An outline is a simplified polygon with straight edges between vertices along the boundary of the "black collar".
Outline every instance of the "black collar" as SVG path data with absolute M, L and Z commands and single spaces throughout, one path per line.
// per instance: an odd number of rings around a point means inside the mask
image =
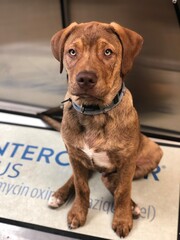
M 123 82 L 120 90 L 113 100 L 110 104 L 104 107 L 101 107 L 97 105 L 81 105 L 81 106 L 77 104 L 70 99 L 68 99 L 62 102 L 63 103 L 67 101 L 71 101 L 73 107 L 76 111 L 81 113 L 85 115 L 97 115 L 103 113 L 105 113 L 109 111 L 118 105 L 121 101 L 125 93 L 126 88 L 124 82 Z

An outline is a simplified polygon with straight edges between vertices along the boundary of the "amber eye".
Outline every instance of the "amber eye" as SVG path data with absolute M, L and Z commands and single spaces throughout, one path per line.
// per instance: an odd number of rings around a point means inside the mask
M 106 49 L 104 52 L 105 55 L 108 56 L 109 56 L 113 53 L 111 49 Z
M 76 56 L 76 51 L 73 49 L 69 49 L 69 51 L 68 51 L 71 56 Z

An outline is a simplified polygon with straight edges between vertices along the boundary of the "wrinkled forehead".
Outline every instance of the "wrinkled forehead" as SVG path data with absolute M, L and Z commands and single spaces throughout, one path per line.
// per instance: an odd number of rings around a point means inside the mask
M 113 45 L 115 45 L 115 47 L 119 47 L 121 44 L 118 38 L 118 37 L 113 30 L 108 24 L 105 24 L 94 22 L 90 23 L 85 23 L 79 24 L 75 27 L 73 31 L 70 35 L 67 40 L 67 43 L 71 43 L 79 41 L 80 38 L 83 43 L 88 45 L 91 46 L 97 43 L 99 39 L 104 39 L 104 41 Z

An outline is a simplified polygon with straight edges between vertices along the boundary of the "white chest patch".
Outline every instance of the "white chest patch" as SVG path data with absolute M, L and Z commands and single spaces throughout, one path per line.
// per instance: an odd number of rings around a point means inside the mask
M 112 166 L 111 161 L 110 163 L 109 158 L 106 152 L 105 151 L 101 152 L 95 152 L 94 149 L 91 148 L 91 149 L 85 144 L 83 149 L 81 150 L 91 159 L 92 159 L 95 164 L 96 165 L 100 167 L 111 168 Z

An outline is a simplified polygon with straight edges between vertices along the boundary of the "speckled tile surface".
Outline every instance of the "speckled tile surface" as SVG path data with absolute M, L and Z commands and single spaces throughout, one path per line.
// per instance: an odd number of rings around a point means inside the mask
M 39 231 L 34 230 L 16 226 L 11 225 L 2 223 L 0 223 L 0 240 L 70 240 L 74 238 L 71 238 L 63 236 L 53 234 Z

